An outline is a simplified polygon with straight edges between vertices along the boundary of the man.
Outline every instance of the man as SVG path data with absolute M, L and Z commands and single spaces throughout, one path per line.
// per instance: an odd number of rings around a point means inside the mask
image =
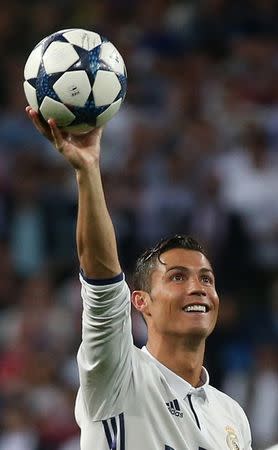
M 134 282 L 135 288 L 131 297 L 133 304 L 144 316 L 148 329 L 148 339 L 146 347 L 140 350 L 133 345 L 131 330 L 130 307 L 130 293 L 119 263 L 114 229 L 106 206 L 99 167 L 101 128 L 77 137 L 60 132 L 52 119 L 44 126 L 35 111 L 28 107 L 27 113 L 41 133 L 47 137 L 75 169 L 79 196 L 79 206 L 77 222 L 77 246 L 81 269 L 82 296 L 84 304 L 82 342 L 77 356 L 80 376 L 80 387 L 76 402 L 76 418 L 81 430 L 81 450 L 251 450 L 250 430 L 245 414 L 237 403 L 209 385 L 208 372 L 202 367 L 206 338 L 213 330 L 217 317 L 219 300 L 217 295 L 212 267 L 199 244 L 187 236 L 177 236 L 162 242 L 141 257 L 138 261 Z

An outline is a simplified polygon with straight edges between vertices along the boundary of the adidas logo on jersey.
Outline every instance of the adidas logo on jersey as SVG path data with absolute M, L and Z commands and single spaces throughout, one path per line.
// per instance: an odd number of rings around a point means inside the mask
M 167 402 L 166 405 L 168 409 L 171 414 L 177 417 L 183 418 L 183 411 L 182 413 L 177 399 L 175 399 L 175 400 Z

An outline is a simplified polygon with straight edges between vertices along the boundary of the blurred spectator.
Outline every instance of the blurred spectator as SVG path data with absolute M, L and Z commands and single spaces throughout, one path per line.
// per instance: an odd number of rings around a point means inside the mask
M 278 441 L 278 432 L 277 428 L 278 416 L 278 370 L 277 347 L 271 343 L 258 346 L 256 353 L 256 363 L 254 376 L 251 378 L 249 388 L 251 397 L 249 403 L 248 408 L 250 420 L 250 424 L 253 430 L 253 438 L 255 443 L 260 447 L 264 447 L 272 444 Z
M 43 168 L 41 162 L 40 156 L 30 151 L 18 155 L 15 159 L 15 164 L 13 168 L 15 177 L 13 187 L 13 199 L 11 208 L 10 227 L 10 244 L 12 257 L 16 273 L 20 277 L 26 277 L 42 270 L 47 256 L 45 223 L 41 200 L 41 193 L 43 178 Z
M 30 414 L 28 406 L 24 405 L 22 399 L 16 399 L 20 401 L 13 404 L 11 401 L 5 406 L 2 412 L 3 421 L 1 420 L 1 425 L 2 432 L 0 438 L 0 450 L 39 450 L 39 436 L 34 423 L 34 417 Z
M 276 193 L 278 190 L 278 181 L 277 177 L 278 163 L 277 155 L 270 152 L 267 141 L 266 135 L 264 129 L 259 126 L 251 123 L 244 131 L 243 146 L 235 149 L 221 156 L 218 168 L 222 182 L 222 194 L 227 209 L 238 213 L 243 220 L 248 233 L 253 243 L 253 252 L 252 257 L 254 265 L 261 270 L 269 270 L 278 266 L 278 238 L 277 233 L 278 213 L 278 209 L 274 206 L 276 202 Z

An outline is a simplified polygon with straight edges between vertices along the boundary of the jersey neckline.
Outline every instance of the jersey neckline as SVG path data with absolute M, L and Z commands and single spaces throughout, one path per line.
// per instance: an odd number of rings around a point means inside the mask
M 202 384 L 196 388 L 157 360 L 148 350 L 146 346 L 143 346 L 141 350 L 151 358 L 165 378 L 170 387 L 181 397 L 184 399 L 189 395 L 193 395 L 201 398 L 204 400 L 208 400 L 207 388 L 209 384 L 209 375 L 207 370 L 203 365 L 201 372 L 200 380 Z

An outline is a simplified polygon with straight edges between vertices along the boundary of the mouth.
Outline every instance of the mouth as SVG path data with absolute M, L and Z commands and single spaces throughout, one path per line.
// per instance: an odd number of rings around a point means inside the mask
M 203 314 L 208 312 L 209 310 L 209 309 L 208 305 L 202 304 L 196 304 L 198 303 L 194 304 L 186 305 L 186 306 L 182 308 L 184 312 L 189 313 L 199 313 Z

